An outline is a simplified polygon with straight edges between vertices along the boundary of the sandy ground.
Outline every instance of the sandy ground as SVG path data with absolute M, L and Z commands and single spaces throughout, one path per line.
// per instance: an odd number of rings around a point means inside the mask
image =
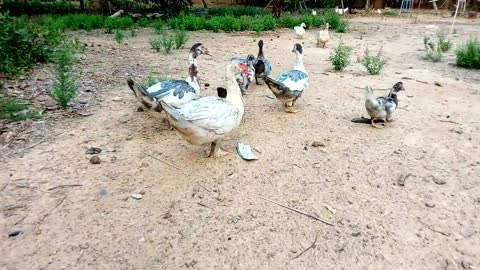
M 78 67 L 82 80 L 82 92 L 75 104 L 89 104 L 80 116 L 43 121 L 30 132 L 40 136 L 22 148 L 12 144 L 1 146 L 0 195 L 1 210 L 0 229 L 0 269 L 387 269 L 480 269 L 480 73 L 448 65 L 455 60 L 451 51 L 439 64 L 424 61 L 423 36 L 435 31 L 424 26 L 432 23 L 447 28 L 449 19 L 423 16 L 415 22 L 409 18 L 355 18 L 350 20 L 350 33 L 334 35 L 326 49 L 315 48 L 315 30 L 308 30 L 305 40 L 305 66 L 311 77 L 309 88 L 298 104 L 302 112 L 287 115 L 265 86 L 255 86 L 244 99 L 246 111 L 241 127 L 221 143 L 230 155 L 216 160 L 202 158 L 204 148 L 187 144 L 174 131 L 165 129 L 165 123 L 136 110 L 138 104 L 124 81 L 127 74 L 143 80 L 152 72 L 183 79 L 188 48 L 179 50 L 170 55 L 156 54 L 148 46 L 152 30 L 142 30 L 137 37 L 128 39 L 119 47 L 111 36 L 98 32 L 73 34 L 89 46 Z M 264 39 L 266 57 L 272 62 L 274 75 L 293 66 L 294 56 L 290 51 L 295 40 L 292 31 L 284 30 L 265 34 L 192 32 L 188 45 L 202 41 L 214 56 L 201 56 L 199 63 L 201 81 L 212 85 L 201 94 L 213 96 L 215 87 L 222 84 L 222 77 L 228 58 L 256 52 L 258 39 Z M 353 124 L 349 119 L 366 114 L 362 87 L 387 88 L 402 80 L 407 91 L 400 94 L 400 106 L 394 116 L 395 121 L 386 129 L 375 129 L 365 124 Z M 382 75 L 370 76 L 356 60 L 356 54 L 361 55 L 368 44 L 373 51 L 381 46 L 388 62 Z M 354 48 L 351 65 L 344 72 L 332 72 L 327 57 L 340 39 Z M 460 19 L 454 40 L 455 47 L 469 37 L 480 34 L 480 23 Z M 259 161 L 246 162 L 235 154 L 236 141 L 249 144 L 258 150 Z M 101 147 L 101 164 L 91 165 L 85 150 L 91 146 Z M 276 205 L 269 199 L 331 222 L 333 226 Z M 311 147 L 313 140 L 324 143 L 326 147 Z M 130 196 L 142 192 L 143 198 L 137 201 Z M 22 231 L 17 237 L 7 237 L 15 230 Z

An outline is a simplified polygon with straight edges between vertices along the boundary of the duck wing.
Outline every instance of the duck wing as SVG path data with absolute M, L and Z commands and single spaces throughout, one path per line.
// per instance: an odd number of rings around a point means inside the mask
M 133 92 L 136 97 L 143 105 L 149 109 L 153 109 L 160 112 L 161 111 L 161 107 L 157 106 L 158 104 L 154 97 L 151 96 L 143 85 L 134 80 L 128 77 L 127 82 L 127 83 L 129 87 Z
M 192 100 L 198 98 L 197 92 L 187 81 L 183 80 L 166 80 L 168 81 L 163 81 L 149 87 L 146 91 L 150 96 L 158 100 L 162 100 L 171 105 L 175 107 L 179 107 Z

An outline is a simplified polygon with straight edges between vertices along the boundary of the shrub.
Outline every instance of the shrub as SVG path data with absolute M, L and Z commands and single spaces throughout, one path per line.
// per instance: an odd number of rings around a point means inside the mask
M 385 16 L 397 16 L 398 14 L 398 12 L 393 10 L 388 10 L 388 9 L 384 11 L 383 14 Z
M 29 104 L 21 101 L 17 99 L 0 95 L 0 119 L 3 119 L 17 121 L 40 117 L 40 114 L 34 111 L 30 108 Z
M 209 30 L 216 32 L 217 32 L 221 29 L 223 29 L 223 24 L 222 17 L 213 17 L 207 21 L 206 24 L 206 29 Z
M 133 20 L 129 17 L 119 17 L 111 18 L 109 17 L 105 19 L 104 24 L 107 33 L 113 33 L 113 29 L 114 30 L 122 29 L 123 30 L 131 28 L 133 25 Z
M 441 30 L 437 31 L 438 44 L 439 48 L 442 52 L 445 52 L 449 50 L 452 46 L 451 42 L 448 38 L 447 40 L 447 35 L 445 31 Z
M 70 15 L 62 17 L 57 18 L 62 21 L 66 28 L 73 30 L 79 30 L 81 29 L 89 31 L 96 29 L 103 28 L 105 19 L 105 16 L 99 15 L 76 14 L 72 15 Z
M 148 18 L 144 17 L 141 18 L 137 21 L 137 25 L 140 27 L 145 27 L 149 26 L 151 22 Z
M 71 48 L 66 46 L 56 52 L 55 59 L 55 78 L 53 84 L 52 96 L 58 103 L 62 108 L 66 108 L 71 100 L 76 96 L 78 88 L 77 80 L 72 68 L 75 61 L 75 57 L 73 52 Z
M 301 24 L 301 20 L 291 15 L 285 15 L 281 17 L 278 20 L 279 25 L 284 28 L 292 28 Z
M 25 15 L 51 14 L 55 14 L 59 15 L 66 14 L 70 14 L 74 13 L 78 11 L 78 9 L 75 5 L 61 1 L 45 2 L 41 2 L 36 0 L 31 2 L 23 1 L 3 1 L 0 7 L 0 11 L 8 11 L 10 15 L 14 16 Z
M 150 38 L 150 43 L 152 50 L 153 48 L 156 52 L 160 52 L 160 51 L 162 47 L 162 40 L 161 36 L 157 36 L 151 39 Z
M 158 19 L 154 21 L 153 22 L 153 26 L 155 30 L 156 33 L 159 34 L 163 34 L 165 30 L 165 25 L 163 21 L 159 19 Z
M 326 22 L 329 23 L 330 27 L 336 31 L 341 33 L 346 32 L 347 27 L 347 23 L 342 19 L 341 15 L 337 14 L 334 10 L 331 10 L 326 13 Z
M 335 48 L 334 52 L 330 55 L 329 60 L 333 66 L 335 70 L 342 70 L 350 64 L 350 61 L 351 47 L 344 45 L 343 42 L 339 42 L 341 43 Z
M 124 38 L 124 34 L 121 30 L 117 29 L 115 33 L 115 40 L 116 40 L 118 44 L 122 43 L 122 42 Z
M 178 49 L 184 45 L 187 41 L 188 40 L 188 36 L 186 32 L 181 30 L 177 30 L 174 35 L 175 49 Z
M 131 28 L 130 33 L 131 37 L 133 37 L 137 36 L 138 29 L 136 27 L 132 27 L 134 28 Z
M 165 35 L 161 37 L 161 42 L 162 46 L 167 54 L 169 54 L 171 50 L 174 46 L 174 38 L 168 35 Z
M 380 73 L 380 72 L 383 68 L 386 62 L 382 55 L 381 50 L 382 52 L 382 48 L 380 48 L 377 54 L 378 55 L 372 55 L 369 53 L 368 46 L 365 52 L 365 56 L 363 60 L 362 59 L 362 63 L 367 70 L 369 74 L 374 75 L 376 75 Z
M 224 16 L 228 15 L 236 17 L 247 16 L 267 15 L 271 13 L 269 12 L 257 7 L 247 6 L 242 6 L 234 7 L 236 6 L 232 6 L 230 7 L 213 7 L 208 9 L 208 11 L 209 15 L 214 16 Z
M 12 17 L 4 14 L 0 14 L 0 74 L 4 74 L 8 76 L 18 76 L 37 63 L 45 63 L 51 60 L 54 49 L 60 42 L 62 38 L 61 30 L 50 30 L 46 27 L 40 24 L 31 22 L 24 17 Z
M 263 29 L 264 31 L 268 31 L 275 30 L 277 27 L 277 23 L 274 17 L 270 14 L 269 15 L 265 15 L 261 17 L 255 17 L 258 18 L 260 21 L 260 18 L 263 25 Z
M 456 61 L 457 65 L 462 67 L 480 69 L 480 41 L 477 39 L 470 39 L 464 44 L 459 48 L 456 51 Z
M 424 37 L 424 44 L 426 52 L 426 58 L 433 61 L 433 62 L 437 62 L 441 61 L 442 57 L 442 52 L 437 43 L 436 45 L 429 37 Z

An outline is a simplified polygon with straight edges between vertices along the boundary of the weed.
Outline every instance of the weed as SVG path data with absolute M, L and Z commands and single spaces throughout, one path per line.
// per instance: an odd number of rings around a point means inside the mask
M 382 48 L 380 48 L 377 54 L 378 55 L 371 55 L 368 48 L 365 51 L 365 56 L 363 60 L 362 61 L 363 66 L 367 69 L 368 73 L 372 75 L 376 75 L 380 73 L 384 66 L 386 62 L 382 55 Z
M 165 25 L 162 20 L 158 19 L 153 22 L 153 26 L 155 30 L 156 33 L 159 34 L 164 34 L 165 30 Z
M 208 13 L 209 11 L 209 15 L 214 16 L 225 16 L 227 15 L 236 17 L 247 16 L 267 15 L 270 13 L 269 12 L 257 7 L 247 6 L 240 6 L 236 7 L 235 6 L 231 7 L 215 7 L 209 8 Z
M 456 51 L 456 61 L 458 66 L 467 68 L 471 68 L 480 69 L 480 42 L 479 40 L 475 38 L 476 39 L 470 39 L 464 44 L 459 48 Z
M 121 44 L 124 39 L 124 35 L 123 31 L 122 31 L 118 29 L 117 29 L 115 33 L 115 39 L 119 45 L 120 44 Z
M 161 36 L 157 36 L 151 39 L 150 38 L 150 43 L 152 50 L 153 48 L 156 52 L 160 52 L 160 51 L 162 47 L 162 38 Z
M 330 55 L 329 60 L 333 66 L 335 70 L 342 70 L 350 64 L 350 61 L 351 47 L 344 45 L 342 41 L 340 41 L 339 45 L 335 48 L 334 52 Z
M 189 37 L 188 36 L 186 32 L 181 30 L 177 30 L 174 35 L 175 49 L 178 49 L 182 47 L 187 41 Z
M 347 27 L 347 23 L 343 20 L 342 21 L 341 15 L 338 14 L 332 10 L 327 13 L 326 12 L 326 17 L 325 19 L 328 24 L 329 22 L 330 27 L 336 31 L 341 33 L 346 32 Z
M 442 57 L 442 52 L 438 44 L 436 44 L 428 37 L 424 37 L 424 44 L 426 52 L 426 58 L 433 61 L 433 62 L 437 62 L 441 61 Z
M 438 32 L 437 30 L 438 45 L 441 51 L 444 52 L 448 51 L 452 46 L 452 45 L 451 41 L 447 38 L 447 35 L 445 31 L 443 30 L 439 30 Z
M 137 22 L 137 24 L 138 26 L 144 28 L 142 27 L 146 27 L 150 25 L 151 23 L 151 22 L 148 18 L 144 17 L 140 18 Z
M 383 13 L 384 16 L 388 16 L 392 17 L 393 16 L 397 16 L 398 14 L 398 12 L 396 11 L 387 9 L 387 11 L 386 9 Z
M 55 78 L 53 84 L 52 96 L 59 104 L 62 108 L 66 108 L 71 100 L 76 96 L 78 88 L 77 80 L 76 76 L 73 71 L 73 65 L 76 59 L 74 54 L 70 47 L 64 47 L 57 51 L 55 57 Z
M 29 104 L 21 101 L 17 99 L 0 95 L 0 119 L 4 119 L 8 120 L 19 121 L 33 118 L 34 119 L 40 117 L 40 114 L 34 111 L 30 108 Z
M 105 19 L 104 24 L 107 33 L 113 33 L 113 30 L 121 29 L 123 30 L 131 28 L 133 25 L 133 20 L 129 17 L 119 17 L 111 18 L 109 17 Z
M 132 27 L 134 28 L 131 28 L 130 33 L 131 37 L 133 37 L 137 36 L 138 29 L 136 27 Z

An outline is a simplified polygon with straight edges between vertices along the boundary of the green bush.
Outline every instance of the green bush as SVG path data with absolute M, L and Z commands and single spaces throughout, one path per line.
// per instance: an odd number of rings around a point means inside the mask
M 383 13 L 384 16 L 397 16 L 398 14 L 398 12 L 394 10 L 385 10 Z
M 372 75 L 376 75 L 380 73 L 384 66 L 386 62 L 382 55 L 382 48 L 380 48 L 377 54 L 378 55 L 371 55 L 368 49 L 368 47 L 365 51 L 365 56 L 363 60 L 362 61 L 363 66 L 367 69 L 368 73 Z
M 480 69 L 480 42 L 479 40 L 475 38 L 476 39 L 471 39 L 469 40 L 464 44 L 456 50 L 456 62 L 458 66 L 467 68 L 471 68 Z
M 116 40 L 118 44 L 122 43 L 122 42 L 124 39 L 124 34 L 121 30 L 117 29 L 115 33 L 115 40 Z
M 53 84 L 52 96 L 58 103 L 62 108 L 66 108 L 71 100 L 76 96 L 78 88 L 77 80 L 76 76 L 73 71 L 73 66 L 76 60 L 74 53 L 70 47 L 66 46 L 57 51 L 55 55 L 55 78 Z
M 76 14 L 72 15 L 61 17 L 57 18 L 62 21 L 66 29 L 77 30 L 85 30 L 90 31 L 95 29 L 99 29 L 104 27 L 105 16 L 99 15 Z
M 337 70 L 342 70 L 350 64 L 350 61 L 351 47 L 344 45 L 342 41 L 339 44 L 332 53 L 329 58 L 329 60 L 336 71 Z
M 182 47 L 187 41 L 189 37 L 188 36 L 186 32 L 182 30 L 177 30 L 174 35 L 175 49 L 178 49 Z
M 291 15 L 284 15 L 279 18 L 278 21 L 279 26 L 283 28 L 292 28 L 292 30 L 295 26 L 299 26 L 302 22 L 300 18 L 295 17 Z
M 232 6 L 230 7 L 213 7 L 208 9 L 208 11 L 209 15 L 214 16 L 225 16 L 227 15 L 236 17 L 247 16 L 267 15 L 271 13 L 270 12 L 263 9 L 257 7 L 247 6 L 242 6 L 234 7 L 236 6 Z
M 444 52 L 448 51 L 452 46 L 452 45 L 451 41 L 447 38 L 447 34 L 446 31 L 442 30 L 438 30 L 440 31 L 437 31 L 438 45 L 441 51 Z
M 161 36 L 157 36 L 149 40 L 152 50 L 153 48 L 156 52 L 160 52 L 160 51 L 162 47 L 162 40 Z
M 133 22 L 132 18 L 128 17 L 119 17 L 111 18 L 109 17 L 105 19 L 104 24 L 107 33 L 113 33 L 114 30 L 119 30 L 117 29 L 125 30 L 130 28 L 133 26 Z
M 154 21 L 153 22 L 153 26 L 155 30 L 156 33 L 159 34 L 163 34 L 165 30 L 165 25 L 163 21 L 159 19 L 158 19 Z
M 347 22 L 342 19 L 341 15 L 337 14 L 334 10 L 330 10 L 325 14 L 326 18 L 325 19 L 328 24 L 329 22 L 330 27 L 337 32 L 341 33 L 346 32 L 347 28 Z
M 439 45 L 435 43 L 428 37 L 424 37 L 424 44 L 426 52 L 426 58 L 433 61 L 433 62 L 437 62 L 441 61 L 442 57 L 442 51 L 439 46 Z
M 45 63 L 51 60 L 53 51 L 62 39 L 62 33 L 58 30 L 51 30 L 40 24 L 30 22 L 26 17 L 12 17 L 4 14 L 0 14 L 0 74 L 4 74 L 8 76 L 17 76 L 30 68 L 37 63 Z
M 222 17 L 213 17 L 206 21 L 206 30 L 210 30 L 216 32 L 217 32 L 222 29 L 223 29 L 223 22 Z
M 161 37 L 161 43 L 163 48 L 167 54 L 169 54 L 174 46 L 174 38 L 168 35 L 165 35 Z
M 28 103 L 23 102 L 17 99 L 0 95 L 0 119 L 18 121 L 40 117 L 40 114 L 32 110 Z
M 144 28 L 142 27 L 146 27 L 150 25 L 151 23 L 151 22 L 148 18 L 144 17 L 140 18 L 137 22 L 137 24 L 138 26 Z
M 31 2 L 23 1 L 3 1 L 0 7 L 0 12 L 8 11 L 11 16 L 28 15 L 51 14 L 63 15 L 66 14 L 71 14 L 77 12 L 78 8 L 73 4 L 61 1 L 46 2 L 42 2 L 35 0 Z

